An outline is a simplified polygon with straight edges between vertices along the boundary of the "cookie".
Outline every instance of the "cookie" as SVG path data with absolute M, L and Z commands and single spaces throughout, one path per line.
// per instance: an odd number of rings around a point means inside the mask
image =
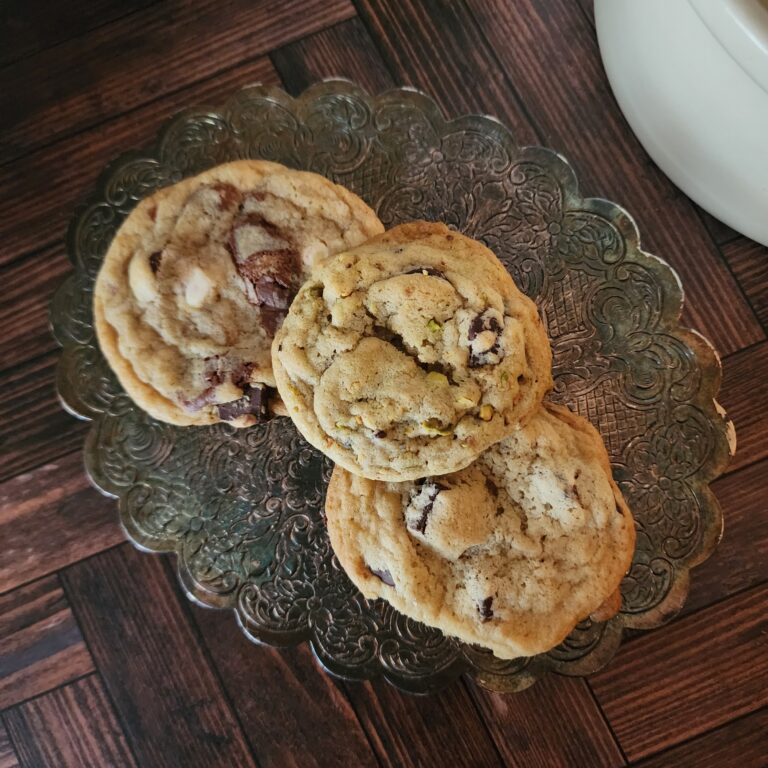
M 551 353 L 546 333 L 533 302 L 522 294 L 495 255 L 480 243 L 436 223 L 419 222 L 402 225 L 326 262 L 299 291 L 273 344 L 273 367 L 278 388 L 292 419 L 307 440 L 349 471 L 377 480 L 402 480 L 455 471 L 471 463 L 479 453 L 524 422 L 538 407 L 551 382 Z
M 296 291 L 312 269 L 329 257 L 360 243 L 384 229 L 375 215 L 356 195 L 316 174 L 299 172 L 271 162 L 244 160 L 225 164 L 166 188 L 141 201 L 119 229 L 107 253 L 96 282 L 94 297 L 95 325 L 101 349 L 129 396 L 153 417 L 178 425 L 204 425 L 224 420 L 238 427 L 251 425 L 266 415 L 268 397 L 274 386 L 270 350 L 272 340 Z
M 499 657 L 507 659 L 544 652 L 561 642 L 579 621 L 591 615 L 604 620 L 619 608 L 612 600 L 633 556 L 635 533 L 631 514 L 612 478 L 607 453 L 597 431 L 585 420 L 562 407 L 546 405 L 525 426 L 483 453 L 472 465 L 456 473 L 409 482 L 389 483 L 360 478 L 336 466 L 329 486 L 326 504 L 327 525 L 334 552 L 349 577 L 368 599 L 384 598 L 402 613 L 468 642 L 488 647 Z

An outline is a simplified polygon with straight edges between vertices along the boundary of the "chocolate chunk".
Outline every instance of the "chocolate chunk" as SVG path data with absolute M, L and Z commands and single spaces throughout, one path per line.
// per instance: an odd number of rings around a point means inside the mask
M 501 332 L 501 327 L 494 316 L 479 315 L 471 322 L 468 334 L 469 340 L 474 340 L 479 333 L 490 330 L 497 334 Z
M 274 336 L 276 332 L 281 325 L 286 316 L 287 312 L 282 310 L 273 309 L 268 307 L 261 307 L 261 321 L 264 328 L 270 336 Z
M 438 270 L 434 268 L 428 267 L 418 267 L 420 268 L 415 268 L 405 273 L 405 274 L 409 275 L 414 274 L 422 274 L 426 273 L 427 275 L 436 277 L 446 279 L 444 274 Z
M 494 615 L 492 608 L 493 597 L 486 597 L 478 606 L 478 611 L 480 615 L 482 622 L 484 623 L 490 620 Z
M 245 261 L 235 260 L 235 265 L 240 275 L 246 282 L 249 287 L 249 298 L 254 304 L 280 310 L 287 310 L 298 288 L 299 280 L 299 262 L 298 253 L 290 249 L 280 249 L 276 250 L 264 251 L 249 256 Z
M 245 389 L 245 393 L 243 397 L 237 400 L 216 405 L 219 418 L 225 421 L 231 421 L 245 415 L 255 415 L 259 421 L 267 418 L 267 388 L 263 385 L 252 385 L 248 384 Z
M 380 570 L 375 569 L 368 566 L 370 572 L 377 577 L 384 583 L 389 586 L 395 587 L 395 584 L 393 578 L 391 574 L 388 570 L 384 569 Z
M 232 374 L 232 382 L 245 391 L 251 385 L 250 378 L 253 368 L 255 367 L 253 363 L 247 362 L 246 363 L 242 363 L 236 367 Z
M 502 327 L 496 318 L 486 312 L 476 317 L 471 323 L 468 332 L 468 338 L 470 342 L 477 338 L 478 334 L 488 331 L 493 332 L 497 338 L 496 342 L 488 349 L 482 352 L 478 352 L 470 351 L 469 363 L 469 367 L 480 367 L 492 363 L 499 362 L 486 360 L 488 355 L 498 355 L 499 351 L 499 345 L 498 338 L 502 331 Z
M 191 400 L 182 399 L 182 402 L 185 408 L 190 411 L 194 412 L 198 411 L 213 400 L 215 393 L 215 386 L 209 386 L 200 394 Z
M 498 507 L 497 505 L 495 516 L 497 517 L 503 515 L 505 510 L 504 510 L 503 506 L 499 505 Z
M 149 259 L 149 264 L 153 274 L 157 274 L 161 263 L 162 256 L 161 252 L 157 251 L 150 254 Z
M 218 192 L 220 199 L 221 208 L 231 208 L 241 201 L 241 193 L 237 188 L 230 184 L 223 182 L 218 182 L 211 185 L 211 188 Z
M 440 491 L 447 490 L 447 486 L 441 485 L 433 481 L 422 480 L 417 482 L 418 485 L 423 487 L 428 482 L 432 487 L 427 489 L 427 504 L 421 509 L 421 516 L 412 530 L 425 534 L 429 515 L 433 509 L 435 500 Z
M 385 438 L 387 434 L 385 430 L 379 430 L 374 433 L 375 437 L 380 439 Z

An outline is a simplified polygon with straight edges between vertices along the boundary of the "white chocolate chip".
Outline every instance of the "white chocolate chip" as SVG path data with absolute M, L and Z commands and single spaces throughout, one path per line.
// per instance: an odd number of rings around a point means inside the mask
M 149 258 L 144 252 L 138 252 L 131 259 L 128 270 L 128 274 L 129 284 L 132 292 L 138 301 L 142 303 L 149 303 L 157 297 L 157 292 L 156 281 L 149 262 Z
M 203 270 L 198 267 L 193 267 L 186 281 L 185 296 L 186 303 L 191 307 L 198 308 L 204 305 L 213 287 L 213 283 Z

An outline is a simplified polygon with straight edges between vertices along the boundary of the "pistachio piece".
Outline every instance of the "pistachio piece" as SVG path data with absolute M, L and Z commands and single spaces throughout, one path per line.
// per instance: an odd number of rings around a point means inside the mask
M 442 324 L 433 318 L 427 322 L 427 328 L 432 332 L 438 332 L 443 328 Z
M 476 405 L 475 401 L 469 398 L 463 396 L 459 396 L 456 401 L 456 404 L 458 407 L 466 409 L 474 407 Z
M 452 434 L 452 428 L 446 428 L 442 427 L 438 420 L 434 418 L 431 418 L 421 423 L 422 428 L 431 433 L 444 436 Z
M 441 385 L 443 384 L 448 385 L 448 380 L 447 376 L 437 371 L 429 371 L 426 376 L 428 383 L 436 385 Z
M 483 404 L 480 408 L 479 413 L 479 418 L 485 421 L 489 421 L 492 419 L 494 411 L 493 407 L 489 404 Z

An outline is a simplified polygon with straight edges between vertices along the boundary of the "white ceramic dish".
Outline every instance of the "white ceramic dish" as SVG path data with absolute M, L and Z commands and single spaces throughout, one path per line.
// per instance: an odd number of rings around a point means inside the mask
M 768 0 L 595 0 L 596 27 L 603 61 L 617 101 L 638 138 L 662 170 L 701 207 L 742 233 L 768 246 Z

